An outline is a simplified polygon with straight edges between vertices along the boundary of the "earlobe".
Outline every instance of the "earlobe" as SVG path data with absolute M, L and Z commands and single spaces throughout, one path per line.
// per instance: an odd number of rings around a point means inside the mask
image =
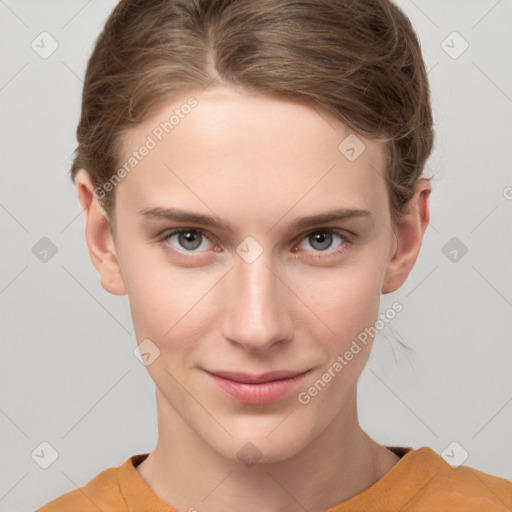
M 87 246 L 91 260 L 99 274 L 102 287 L 107 291 L 115 295 L 126 295 L 126 288 L 121 273 L 117 253 L 107 215 L 100 202 L 94 194 L 95 186 L 86 170 L 80 169 L 75 178 L 75 183 L 79 200 L 85 216 L 85 233 Z
M 394 235 L 396 238 L 394 254 L 389 261 L 384 280 L 382 290 L 382 294 L 390 293 L 399 289 L 406 280 L 412 269 L 417 259 L 425 231 L 430 219 L 429 204 L 429 198 L 431 191 L 430 182 L 426 179 L 421 179 L 416 182 L 414 195 L 405 206 L 403 211 L 403 215 L 394 231 Z

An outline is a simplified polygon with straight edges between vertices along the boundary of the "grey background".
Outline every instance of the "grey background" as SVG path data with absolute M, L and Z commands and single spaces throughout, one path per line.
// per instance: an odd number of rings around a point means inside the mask
M 2 239 L 0 286 L 0 305 L 2 309 L 0 441 L 2 452 L 2 477 L 0 481 L 0 512 L 30 511 L 60 495 L 83 485 L 107 467 L 120 465 L 131 455 L 152 450 L 157 434 L 153 384 L 144 367 L 133 355 L 135 342 L 127 298 L 109 295 L 102 287 L 86 250 L 83 219 L 74 187 L 67 175 L 75 142 L 83 74 L 94 42 L 115 0 L 29 1 L 0 0 L 0 118 L 1 164 L 0 215 Z M 382 312 L 397 299 L 405 308 L 377 337 L 371 359 L 361 378 L 359 388 L 360 421 L 368 433 L 382 444 L 432 448 L 440 453 L 455 440 L 470 454 L 464 464 L 512 480 L 512 371 L 512 312 L 512 212 L 512 66 L 512 2 L 503 0 L 416 1 L 404 0 L 397 2 L 409 16 L 420 37 L 432 87 L 437 142 L 425 174 L 434 175 L 430 222 L 417 264 L 401 290 L 382 299 Z M 30 46 L 43 30 L 49 32 L 60 46 L 48 59 L 41 58 Z M 447 54 L 441 43 L 456 30 L 470 45 L 456 60 Z M 46 440 L 59 454 L 58 459 L 45 470 L 30 455 Z M 46 236 L 58 249 L 43 262 L 31 251 Z M 444 253 L 466 245 L 467 253 L 453 261 Z M 401 350 L 393 337 L 396 333 L 412 350 Z M 457 50 L 461 42 L 447 43 Z

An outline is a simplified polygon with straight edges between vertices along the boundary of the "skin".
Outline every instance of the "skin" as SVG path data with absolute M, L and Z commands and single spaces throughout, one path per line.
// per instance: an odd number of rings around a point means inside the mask
M 429 217 L 430 183 L 421 178 L 398 226 L 392 225 L 384 174 L 384 145 L 358 136 L 367 147 L 355 161 L 349 161 L 337 148 L 352 130 L 327 113 L 299 101 L 256 95 L 224 86 L 210 87 L 205 91 L 188 91 L 165 104 L 154 116 L 125 137 L 125 157 L 141 146 L 152 130 L 193 94 L 199 104 L 116 187 L 115 219 L 110 222 L 93 193 L 94 187 L 85 169 L 76 176 L 77 191 L 85 215 L 87 246 L 104 288 L 114 295 L 128 294 L 137 342 L 149 338 L 161 352 L 147 369 L 156 386 L 159 436 L 157 446 L 136 470 L 164 501 L 179 509 L 269 511 L 324 510 L 360 493 L 385 475 L 399 460 L 395 454 L 369 437 L 358 424 L 355 386 L 371 351 L 371 341 L 305 406 L 297 400 L 298 393 L 311 387 L 362 332 L 378 320 L 380 295 L 395 291 L 403 284 L 416 261 Z M 257 374 L 272 370 L 310 370 L 295 391 L 279 401 L 266 405 L 244 405 L 223 394 L 203 369 L 242 371 Z M 233 231 L 194 223 L 145 218 L 139 210 L 158 206 L 179 208 L 219 217 L 232 225 Z M 292 232 L 287 230 L 291 220 L 343 207 L 368 209 L 372 216 L 325 223 Z M 254 238 L 264 251 L 254 262 L 248 264 L 235 250 L 248 235 Z M 180 245 L 178 234 L 160 242 L 157 237 L 172 228 L 198 229 L 191 235 L 198 248 Z M 236 453 L 250 441 L 262 457 L 252 468 L 242 463 Z M 331 245 L 323 249 L 312 235 L 334 228 L 346 239 L 333 235 Z

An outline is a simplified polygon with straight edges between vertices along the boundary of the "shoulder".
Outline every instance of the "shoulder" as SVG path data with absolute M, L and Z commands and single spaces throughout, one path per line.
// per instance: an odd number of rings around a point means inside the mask
M 458 504 L 459 508 L 452 510 L 477 511 L 487 512 L 509 510 L 512 506 L 512 482 L 503 478 L 489 474 L 468 466 L 461 466 L 455 469 L 450 466 L 442 473 L 438 475 L 432 488 L 435 493 L 437 489 L 444 500 Z
M 411 465 L 409 469 L 423 474 L 423 486 L 418 488 L 416 494 L 408 505 L 413 510 L 424 510 L 419 504 L 428 504 L 430 510 L 447 510 L 451 512 L 495 512 L 501 512 L 512 508 L 512 482 L 504 478 L 492 475 L 466 465 L 453 466 L 431 448 L 424 447 L 409 454 Z
M 121 492 L 119 484 L 119 467 L 109 467 L 87 482 L 84 486 L 68 492 L 58 497 L 35 511 L 38 512 L 98 512 L 99 509 L 103 512 L 110 512 L 119 511 L 121 507 L 126 507 L 126 503 Z

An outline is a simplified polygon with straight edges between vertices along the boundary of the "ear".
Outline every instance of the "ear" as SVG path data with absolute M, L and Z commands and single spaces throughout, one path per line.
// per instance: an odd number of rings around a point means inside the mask
M 403 211 L 403 215 L 395 229 L 396 243 L 396 251 L 389 262 L 385 276 L 381 293 L 386 294 L 395 291 L 400 288 L 407 278 L 417 259 L 421 246 L 423 236 L 430 219 L 429 202 L 429 198 L 431 191 L 431 186 L 427 179 L 422 178 L 416 182 L 414 194 L 404 207 Z
M 99 274 L 102 287 L 107 291 L 115 295 L 123 295 L 127 293 L 121 273 L 116 250 L 107 215 L 94 192 L 95 187 L 88 172 L 84 169 L 80 169 L 75 177 L 75 182 L 80 203 L 84 212 L 86 224 L 85 231 L 86 240 L 91 260 Z

